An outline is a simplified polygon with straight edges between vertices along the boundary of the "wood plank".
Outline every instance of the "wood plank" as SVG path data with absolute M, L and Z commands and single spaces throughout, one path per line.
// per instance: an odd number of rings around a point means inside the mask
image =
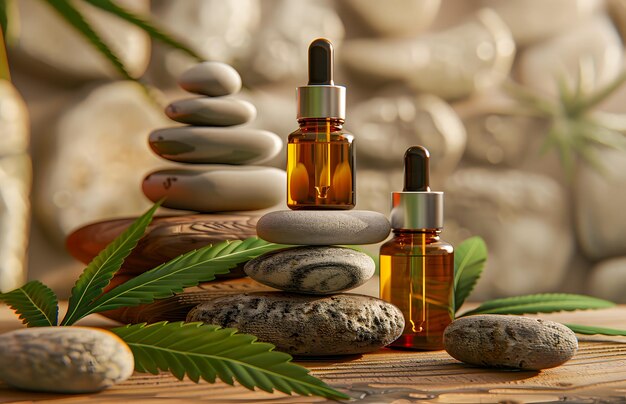
M 430 352 L 410 352 L 385 349 L 373 354 L 322 361 L 306 361 L 298 362 L 312 369 L 312 373 L 364 403 L 419 402 L 445 403 L 508 402 L 551 402 L 567 400 L 578 402 L 592 402 L 601 398 L 606 402 L 626 402 L 626 337 L 580 336 L 580 348 L 575 357 L 563 366 L 539 372 L 523 371 L 498 371 L 464 365 L 448 356 L 444 351 Z M 169 402 L 246 403 L 313 403 L 327 401 L 316 397 L 287 396 L 279 393 L 271 394 L 259 391 L 251 392 L 240 386 L 233 387 L 220 382 L 214 384 L 179 381 L 169 374 L 152 375 L 135 374 L 129 381 L 96 394 L 67 396 L 16 391 L 0 383 L 0 403 L 35 402 L 52 400 L 56 403 L 109 403 L 114 401 L 131 400 L 135 403 L 148 403 L 164 400 Z M 626 328 L 626 305 L 607 310 L 543 315 L 537 317 L 566 322 L 620 328 Z M 19 327 L 6 307 L 0 307 L 0 331 Z M 92 316 L 82 321 L 82 325 L 111 326 L 111 322 L 99 316 Z

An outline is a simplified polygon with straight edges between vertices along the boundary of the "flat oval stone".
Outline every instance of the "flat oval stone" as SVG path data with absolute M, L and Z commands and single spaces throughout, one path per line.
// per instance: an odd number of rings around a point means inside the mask
M 260 218 L 257 225 L 257 234 L 266 241 L 283 244 L 310 245 L 357 244 L 373 244 L 384 240 L 390 233 L 390 224 L 385 216 L 377 212 L 360 210 L 342 211 L 299 211 L 283 210 L 269 213 Z
M 269 252 L 250 261 L 243 267 L 247 275 L 256 281 L 271 287 L 290 292 L 325 295 L 347 290 L 360 286 L 373 276 L 375 271 L 375 262 L 366 254 L 348 248 L 323 246 L 325 247 L 299 247 Z
M 178 122 L 195 125 L 220 126 L 230 126 L 243 124 L 252 120 L 256 117 L 256 109 L 253 104 L 247 101 L 230 98 L 208 98 L 203 97 L 199 98 L 185 99 L 172 102 L 166 107 L 165 112 L 168 117 Z
M 157 171 L 150 174 L 143 181 L 142 188 L 145 195 L 154 202 L 166 198 L 162 206 L 175 209 L 203 212 L 238 211 L 258 210 L 272 207 L 284 200 L 284 185 L 286 181 L 286 173 L 282 170 L 268 167 L 252 166 L 224 166 L 215 165 L 204 167 L 200 169 L 178 169 Z
M 187 317 L 188 322 L 199 321 L 210 324 L 236 328 L 241 332 L 255 335 L 262 341 L 276 345 L 277 350 L 299 356 L 323 356 L 359 354 L 375 351 L 392 342 L 400 336 L 404 327 L 404 317 L 398 308 L 382 300 L 367 296 L 351 294 L 342 294 L 320 297 L 278 292 L 262 292 L 221 297 L 199 305 L 190 311 Z
M 0 335 L 0 380 L 14 387 L 27 390 L 64 393 L 87 393 L 99 391 L 127 379 L 132 375 L 134 367 L 134 358 L 129 348 L 119 337 L 108 331 L 92 328 L 74 326 L 70 327 L 39 327 L 20 329 Z
M 238 214 L 198 214 L 163 217 L 155 217 L 148 226 L 144 235 L 130 254 L 124 261 L 124 265 L 116 274 L 140 274 L 187 252 L 227 240 L 236 240 L 256 236 L 256 224 L 259 216 Z M 72 256 L 83 263 L 87 264 L 118 236 L 131 225 L 136 218 L 128 218 L 102 221 L 85 226 L 76 230 L 67 237 L 66 244 L 67 249 Z M 242 266 L 232 270 L 228 276 L 245 276 Z
M 445 350 L 456 359 L 469 364 L 480 366 L 500 368 L 514 368 L 528 370 L 539 370 L 559 366 L 573 357 L 577 350 L 578 346 L 576 335 L 570 329 L 563 325 L 552 321 L 516 316 L 494 315 L 475 315 L 457 319 L 448 326 L 444 333 L 444 342 Z
M 193 127 L 172 127 L 153 131 L 149 137 L 149 143 L 153 151 L 158 155 L 168 160 L 187 163 L 228 164 L 254 164 L 263 162 L 276 156 L 282 149 L 282 140 L 275 134 L 268 131 L 256 129 L 228 128 Z
M 179 86 L 185 90 L 190 92 L 214 97 L 234 94 L 240 90 L 242 84 L 240 75 L 234 68 L 227 64 L 218 62 L 202 62 L 192 67 L 183 73 L 178 80 Z

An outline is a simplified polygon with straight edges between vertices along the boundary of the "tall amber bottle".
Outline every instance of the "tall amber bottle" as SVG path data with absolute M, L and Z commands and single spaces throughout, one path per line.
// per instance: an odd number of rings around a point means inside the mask
M 290 209 L 298 210 L 305 209 L 352 209 L 355 204 L 355 172 L 354 137 L 343 129 L 345 118 L 345 87 L 335 85 L 333 79 L 333 46 L 328 40 L 321 38 L 312 42 L 309 48 L 309 81 L 307 86 L 297 87 L 297 118 L 300 127 L 288 136 L 287 181 L 287 204 Z
M 405 328 L 401 336 L 389 346 L 396 348 L 424 350 L 443 349 L 443 331 L 454 318 L 454 264 L 453 247 L 439 237 L 443 225 L 443 193 L 430 191 L 429 182 L 429 155 L 427 150 L 419 145 L 408 149 L 405 155 L 405 184 L 403 192 L 393 192 L 392 197 L 392 207 L 391 221 L 394 237 L 380 248 L 380 298 L 401 308 L 405 318 Z

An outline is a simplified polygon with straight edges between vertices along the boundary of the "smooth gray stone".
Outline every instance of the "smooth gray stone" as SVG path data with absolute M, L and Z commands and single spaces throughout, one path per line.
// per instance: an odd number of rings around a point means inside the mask
M 265 285 L 285 291 L 291 292 L 323 295 L 348 290 L 360 286 L 373 276 L 375 271 L 375 263 L 369 255 L 348 248 L 322 246 L 324 247 L 299 247 L 275 251 L 265 254 L 246 263 L 244 270 L 249 277 Z
M 405 322 L 401 311 L 396 307 L 379 299 L 367 296 L 350 294 L 341 294 L 322 297 L 310 296 L 280 292 L 259 292 L 217 298 L 196 307 L 189 312 L 187 318 L 189 322 L 200 321 L 204 323 L 236 328 L 241 332 L 256 335 L 260 341 L 272 343 L 280 351 L 299 356 L 321 356 L 359 354 L 375 351 L 392 342 L 401 335 Z
M 552 321 L 516 316 L 494 315 L 474 315 L 457 319 L 447 327 L 444 333 L 444 342 L 445 350 L 456 359 L 469 364 L 480 366 L 502 368 L 514 368 L 528 370 L 539 370 L 559 366 L 573 357 L 579 345 L 576 336 L 570 329 L 563 325 Z
M 256 117 L 256 109 L 253 104 L 247 101 L 230 98 L 210 98 L 203 97 L 199 98 L 184 99 L 172 102 L 166 107 L 165 112 L 168 117 L 178 122 L 195 125 L 218 126 L 230 126 L 243 124 L 252 120 Z
M 86 393 L 97 392 L 129 378 L 134 371 L 134 359 L 131 350 L 121 339 L 111 332 L 102 329 L 82 327 L 36 327 L 16 330 L 0 335 L 0 380 L 19 389 L 48 392 L 65 393 Z
M 191 127 L 174 127 L 155 130 L 149 135 L 149 143 L 153 151 L 158 155 L 168 160 L 189 163 L 236 164 L 254 164 L 266 161 L 276 156 L 282 149 L 282 140 L 274 133 L 258 129 L 227 128 Z
M 269 213 L 263 216 L 257 224 L 257 234 L 263 239 L 274 243 L 304 245 L 365 244 L 372 244 L 385 240 L 390 233 L 390 223 L 384 215 L 376 212 L 360 210 L 342 211 L 299 211 L 283 210 Z
M 259 210 L 271 207 L 283 201 L 286 173 L 282 170 L 274 168 L 254 166 L 247 166 L 243 167 L 214 165 L 203 167 L 199 169 L 177 169 L 156 171 L 148 175 L 144 180 L 142 185 L 143 193 L 151 200 L 155 202 L 166 197 L 163 206 L 169 208 L 202 212 L 237 211 Z
M 187 91 L 194 93 L 210 96 L 222 96 L 237 93 L 241 88 L 242 83 L 240 75 L 234 68 L 227 64 L 218 62 L 202 62 L 190 68 L 181 75 L 178 81 L 179 86 Z

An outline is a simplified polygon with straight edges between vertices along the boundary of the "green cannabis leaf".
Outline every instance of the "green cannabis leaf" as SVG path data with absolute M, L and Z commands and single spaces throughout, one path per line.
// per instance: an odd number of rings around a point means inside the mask
M 168 297 L 178 292 L 182 292 L 185 287 L 195 286 L 201 282 L 205 282 L 213 280 L 217 274 L 225 274 L 238 264 L 247 261 L 270 251 L 284 248 L 289 246 L 270 243 L 256 237 L 252 237 L 244 240 L 227 241 L 189 252 L 171 260 L 124 283 L 109 291 L 97 299 L 84 310 L 84 315 L 124 307 L 133 306 Z
M 52 290 L 42 283 L 38 281 L 31 281 L 19 288 L 9 292 L 0 295 L 0 301 L 4 302 L 11 307 L 27 327 L 57 326 L 58 306 L 57 298 Z
M 609 301 L 584 295 L 559 293 L 545 293 L 541 294 L 537 294 L 512 297 L 492 300 L 485 302 L 475 309 L 465 313 L 460 317 L 469 315 L 482 314 L 514 314 L 547 313 L 561 311 L 566 311 L 596 309 L 612 307 L 616 304 Z
M 602 334 L 600 335 L 619 336 L 626 336 L 626 330 L 624 330 L 609 328 L 590 326 L 571 324 L 563 324 L 576 333 L 580 334 L 591 335 L 595 335 Z
M 473 289 L 481 274 L 485 266 L 487 255 L 487 248 L 483 239 L 476 236 L 465 240 L 455 249 L 454 264 L 454 268 L 455 308 L 460 308 Z
M 138 27 L 150 35 L 152 38 L 184 52 L 197 60 L 204 60 L 196 52 L 175 39 L 169 33 L 165 33 L 163 29 L 157 26 L 153 23 L 140 16 L 133 13 L 110 0 L 84 0 L 88 3 L 94 6 L 110 13 Z
M 116 328 L 111 330 L 129 345 L 135 358 L 135 367 L 138 372 L 149 372 L 156 375 L 160 370 L 170 372 L 181 381 L 186 375 L 196 383 L 201 378 L 213 384 L 217 377 L 231 385 L 236 381 L 252 391 L 256 387 L 271 393 L 276 389 L 287 394 L 314 395 L 334 399 L 350 399 L 347 395 L 333 389 L 321 381 L 309 375 L 308 369 L 291 363 L 291 355 L 273 351 L 274 345 L 257 342 L 255 336 L 236 333 L 236 330 L 198 323 L 173 323 L 161 322 L 149 325 L 141 324 Z
M 66 0 L 46 0 L 45 3 L 49 4 L 53 9 L 73 27 L 81 33 L 99 52 L 103 54 L 116 69 L 125 79 L 134 80 L 134 78 L 130 75 L 118 56 L 102 39 L 98 33 L 92 28 L 91 24 L 87 21 L 83 15 L 76 7 Z
M 71 325 L 84 316 L 84 311 L 91 302 L 102 293 L 103 289 L 108 285 L 113 276 L 120 268 L 125 259 L 136 246 L 138 242 L 142 237 L 155 212 L 162 203 L 157 202 L 128 228 L 114 240 L 92 260 L 81 274 L 72 290 L 67 313 L 60 325 Z

